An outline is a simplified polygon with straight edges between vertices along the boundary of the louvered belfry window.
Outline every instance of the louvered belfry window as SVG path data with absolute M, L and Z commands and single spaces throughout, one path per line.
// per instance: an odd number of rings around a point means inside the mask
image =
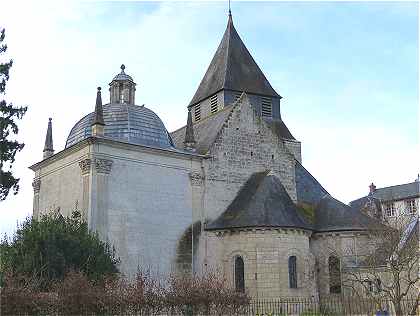
M 292 288 L 297 288 L 297 261 L 296 256 L 290 256 L 288 261 L 289 279 L 289 287 Z
M 195 105 L 194 110 L 194 118 L 196 122 L 200 120 L 201 118 L 201 108 L 200 104 L 196 104 L 198 105 Z
M 272 117 L 272 102 L 271 98 L 267 97 L 262 97 L 262 105 L 261 112 L 263 117 Z
M 235 287 L 236 291 L 240 292 L 244 292 L 245 290 L 244 270 L 244 262 L 242 257 L 238 255 L 235 259 L 234 266 L 234 271 Z
M 212 113 L 216 113 L 218 110 L 218 95 L 216 95 L 218 94 L 214 95 L 210 98 L 211 112 Z

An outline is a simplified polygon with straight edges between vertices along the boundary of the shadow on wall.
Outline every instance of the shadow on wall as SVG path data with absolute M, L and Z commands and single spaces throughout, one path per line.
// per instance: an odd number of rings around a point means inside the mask
M 177 245 L 176 256 L 176 274 L 192 274 L 192 265 L 193 253 L 196 254 L 197 252 L 200 234 L 201 234 L 201 222 L 197 221 L 186 229 L 180 238 Z

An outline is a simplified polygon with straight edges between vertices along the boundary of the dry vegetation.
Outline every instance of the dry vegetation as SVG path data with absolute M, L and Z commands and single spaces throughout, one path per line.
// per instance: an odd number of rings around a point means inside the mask
M 1 290 L 1 307 L 2 315 L 32 315 L 36 314 L 59 315 L 157 315 L 165 314 L 170 315 L 236 315 L 250 302 L 246 294 L 236 292 L 228 286 L 225 281 L 218 278 L 212 274 L 199 278 L 173 276 L 162 282 L 158 282 L 147 274 L 139 273 L 133 281 L 129 282 L 125 279 L 116 277 L 106 278 L 98 282 L 91 281 L 81 272 L 69 271 L 63 281 L 53 285 L 51 292 L 42 292 L 38 290 L 37 279 L 14 276 L 8 273 L 4 274 L 3 286 Z

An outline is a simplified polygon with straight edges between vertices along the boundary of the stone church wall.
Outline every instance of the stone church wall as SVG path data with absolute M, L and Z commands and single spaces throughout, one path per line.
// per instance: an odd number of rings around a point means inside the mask
M 100 214 L 93 225 L 115 246 L 121 259 L 121 270 L 130 276 L 134 275 L 138 269 L 149 269 L 157 275 L 165 275 L 178 268 L 191 269 L 191 239 L 189 231 L 193 219 L 192 210 L 192 194 L 190 174 L 194 168 L 199 170 L 200 162 L 186 155 L 185 156 L 163 152 L 138 149 L 138 146 L 117 147 L 105 145 L 99 145 L 95 151 L 95 156 L 112 161 L 112 167 L 108 177 L 107 184 L 97 189 L 98 197 L 103 204 L 99 209 L 106 210 L 106 214 Z M 91 204 L 95 204 L 93 196 Z M 106 221 L 100 218 L 106 216 Z M 92 213 L 96 212 L 92 207 Z
M 328 260 L 330 256 L 336 256 L 340 261 L 340 265 L 341 269 L 346 266 L 348 267 L 355 266 L 360 259 L 369 252 L 371 246 L 366 236 L 361 233 L 353 232 L 332 232 L 328 233 L 317 233 L 313 235 L 310 241 L 311 252 L 314 254 L 317 262 L 317 282 L 320 296 L 330 295 L 330 290 L 329 286 L 330 282 Z
M 314 260 L 309 250 L 309 234 L 301 230 L 257 230 L 244 230 L 233 232 L 205 232 L 208 236 L 208 253 L 206 265 L 206 270 L 221 273 L 227 279 L 231 286 L 235 287 L 234 276 L 234 261 L 237 255 L 244 259 L 245 287 L 252 298 L 276 299 L 280 297 L 311 297 L 316 295 L 314 272 L 311 267 Z M 297 288 L 289 288 L 288 260 L 290 256 L 297 256 Z
M 83 196 L 81 170 L 78 163 L 89 153 L 89 146 L 85 143 L 84 146 L 79 146 L 73 150 L 72 149 L 62 152 L 40 164 L 35 171 L 35 177 L 33 182 L 34 196 L 33 215 L 36 217 L 43 214 L 59 210 L 63 215 L 68 216 L 75 210 L 82 211 L 82 202 Z
M 214 219 L 224 211 L 234 198 L 241 187 L 253 173 L 270 169 L 278 176 L 285 187 L 292 200 L 296 201 L 296 192 L 294 174 L 294 157 L 260 117 L 256 113 L 246 97 L 233 111 L 226 125 L 209 151 L 211 158 L 204 160 L 205 169 L 204 210 L 206 219 Z

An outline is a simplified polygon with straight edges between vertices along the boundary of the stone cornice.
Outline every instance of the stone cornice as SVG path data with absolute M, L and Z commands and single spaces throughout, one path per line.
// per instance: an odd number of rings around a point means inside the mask
M 208 156 L 195 153 L 191 153 L 182 151 L 177 149 L 164 149 L 141 145 L 127 143 L 105 138 L 89 137 L 57 153 L 50 157 L 32 165 L 28 168 L 35 171 L 51 163 L 61 159 L 87 146 L 94 144 L 102 144 L 111 146 L 115 148 L 119 148 L 129 150 L 141 151 L 146 152 L 169 156 L 187 157 L 191 159 L 199 161 L 206 158 L 210 158 Z

